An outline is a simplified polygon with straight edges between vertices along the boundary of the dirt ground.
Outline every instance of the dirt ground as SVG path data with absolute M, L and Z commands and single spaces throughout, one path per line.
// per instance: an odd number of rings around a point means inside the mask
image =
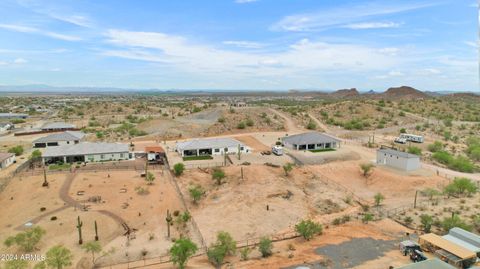
M 183 211 L 182 204 L 169 178 L 160 170 L 152 171 L 156 178 L 153 185 L 148 186 L 138 172 L 132 171 L 124 171 L 77 173 L 67 194 L 82 205 L 77 208 L 69 206 L 60 198 L 61 188 L 69 174 L 52 174 L 48 175 L 49 188 L 42 188 L 43 176 L 26 176 L 12 180 L 0 197 L 1 208 L 0 214 L 7 217 L 0 218 L 0 241 L 3 242 L 8 236 L 13 235 L 24 229 L 24 224 L 30 222 L 41 227 L 46 230 L 47 234 L 41 241 L 38 252 L 44 254 L 51 246 L 62 243 L 74 253 L 74 266 L 84 257 L 90 257 L 77 245 L 78 236 L 76 227 L 78 215 L 83 222 L 83 236 L 85 243 L 94 239 L 94 220 L 98 223 L 100 242 L 104 250 L 115 248 L 115 253 L 99 261 L 103 263 L 118 262 L 142 258 L 142 251 L 147 251 L 146 257 L 164 255 L 172 243 L 166 236 L 167 232 L 165 219 L 167 209 L 172 212 L 176 210 Z M 180 233 L 187 234 L 195 241 L 199 242 L 198 236 L 193 231 L 190 223 L 186 229 L 177 230 L 176 226 L 171 227 L 172 237 L 178 238 Z M 135 234 L 135 238 L 127 242 L 121 222 L 125 221 L 130 228 L 138 229 Z M 140 196 L 134 189 L 140 186 L 147 188 L 149 193 Z M 89 197 L 100 196 L 102 202 L 88 202 Z M 2 243 L 0 250 L 5 253 L 15 251 L 14 248 L 7 249 Z M 87 206 L 87 211 L 80 210 L 81 206 Z M 57 221 L 50 220 L 51 216 L 57 216 Z M 41 212 L 40 207 L 46 207 L 45 211 Z M 82 196 L 77 193 L 83 191 Z
M 436 188 L 449 182 L 444 178 L 437 176 L 432 173 L 429 175 L 411 175 L 398 171 L 380 166 L 376 166 L 368 177 L 364 177 L 361 171 L 360 166 L 364 161 L 339 161 L 325 164 L 308 166 L 311 172 L 322 178 L 330 180 L 335 182 L 354 191 L 356 195 L 368 201 L 372 201 L 376 193 L 382 193 L 385 198 L 383 202 L 384 207 L 388 208 L 392 208 L 408 204 L 412 204 L 416 190 L 421 190 L 430 187 Z
M 333 190 L 322 182 L 316 179 L 314 174 L 303 168 L 295 168 L 289 176 L 285 176 L 282 168 L 276 168 L 263 165 L 243 166 L 243 180 L 241 176 L 241 166 L 233 166 L 224 168 L 226 176 L 223 184 L 219 186 L 212 180 L 211 169 L 206 170 L 192 169 L 185 172 L 178 180 L 185 197 L 189 197 L 188 188 L 193 185 L 201 185 L 206 191 L 205 197 L 196 205 L 191 204 L 190 209 L 207 243 L 212 242 L 218 231 L 228 231 L 236 240 L 243 240 L 290 230 L 299 220 L 320 215 L 325 216 L 331 214 L 343 212 L 351 207 L 342 200 L 347 196 L 339 191 Z

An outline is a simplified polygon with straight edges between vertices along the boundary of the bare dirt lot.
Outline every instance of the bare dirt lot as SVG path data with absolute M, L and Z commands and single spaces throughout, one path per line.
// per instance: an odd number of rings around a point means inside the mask
M 76 226 L 78 215 L 84 223 L 83 232 L 84 242 L 94 240 L 94 221 L 97 221 L 101 245 L 106 250 L 115 248 L 115 253 L 99 261 L 103 264 L 112 262 L 116 263 L 129 260 L 141 259 L 143 250 L 147 252 L 146 257 L 164 255 L 172 243 L 167 237 L 166 210 L 183 212 L 182 204 L 169 178 L 160 170 L 151 170 L 156 178 L 153 185 L 148 185 L 137 171 L 123 171 L 78 173 L 73 175 L 69 173 L 49 174 L 48 179 L 50 184 L 49 188 L 42 188 L 43 176 L 28 176 L 12 180 L 0 197 L 2 207 L 0 214 L 8 217 L 0 218 L 0 241 L 2 242 L 9 236 L 21 231 L 25 222 L 30 222 L 41 227 L 46 230 L 47 234 L 41 241 L 39 252 L 44 253 L 55 244 L 62 243 L 74 253 L 74 264 L 87 255 L 77 243 L 78 237 Z M 199 239 L 196 234 L 191 232 L 192 229 L 188 223 L 185 228 L 174 225 L 171 229 L 172 237 L 177 238 L 182 234 L 187 235 L 198 243 Z M 62 186 L 69 176 L 73 176 L 72 186 L 63 195 L 68 195 L 73 201 L 79 203 L 77 207 L 70 206 L 60 198 L 62 191 Z M 127 223 L 130 228 L 137 229 L 134 238 L 127 243 L 122 222 Z M 148 194 L 137 194 L 137 187 L 142 187 L 148 190 Z M 100 197 L 101 201 L 95 202 L 90 200 L 94 197 Z M 50 220 L 51 216 L 57 216 L 57 221 Z M 87 211 L 80 210 L 83 206 L 88 207 Z M 2 243 L 0 250 L 7 251 Z M 47 209 L 41 212 L 40 207 Z
M 187 171 L 178 180 L 184 195 L 189 198 L 188 188 L 193 185 L 201 185 L 206 191 L 206 196 L 200 201 L 198 206 L 191 205 L 190 209 L 203 235 L 207 242 L 212 242 L 218 231 L 228 231 L 237 241 L 271 234 L 291 228 L 301 219 L 321 215 L 327 215 L 341 212 L 351 207 L 342 200 L 347 194 L 332 189 L 316 179 L 315 175 L 302 168 L 296 168 L 288 177 L 284 175 L 282 168 L 276 168 L 263 165 L 243 166 L 244 179 L 241 178 L 241 166 L 224 167 L 226 177 L 223 184 L 218 187 L 212 179 L 211 170 L 192 169 Z

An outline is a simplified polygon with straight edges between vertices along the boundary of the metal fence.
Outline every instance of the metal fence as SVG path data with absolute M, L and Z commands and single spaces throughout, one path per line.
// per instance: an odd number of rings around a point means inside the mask
M 13 178 L 27 170 L 38 160 L 36 159 L 28 159 L 27 161 L 21 164 L 14 170 L 5 176 L 1 178 L 0 179 L 0 192 L 4 190 L 4 189 L 9 183 Z
M 224 166 L 224 162 L 209 162 L 207 163 L 184 163 L 185 168 L 188 169 L 202 168 L 206 168 L 223 167 Z

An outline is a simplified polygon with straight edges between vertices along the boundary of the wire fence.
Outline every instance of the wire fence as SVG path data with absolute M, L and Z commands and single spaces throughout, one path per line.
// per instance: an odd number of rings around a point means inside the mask
M 184 167 L 187 169 L 204 168 L 208 168 L 221 167 L 225 166 L 224 163 L 225 162 L 209 162 L 205 163 L 201 162 L 203 163 L 184 163 Z

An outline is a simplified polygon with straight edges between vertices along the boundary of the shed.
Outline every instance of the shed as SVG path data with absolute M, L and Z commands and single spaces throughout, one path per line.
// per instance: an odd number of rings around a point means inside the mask
M 76 144 L 80 142 L 84 137 L 86 135 L 82 132 L 76 131 L 66 131 L 62 133 L 56 133 L 37 139 L 33 141 L 33 147 L 38 148 L 43 148 L 51 146 L 55 146 L 72 144 Z
M 15 154 L 11 153 L 6 153 L 0 152 L 0 169 L 2 169 L 6 168 L 12 164 L 15 163 Z
M 419 169 L 421 167 L 420 156 L 388 148 L 382 148 L 377 150 L 376 163 L 381 165 L 385 165 L 391 167 L 405 171 L 411 171 Z
M 425 234 L 419 237 L 419 243 L 422 248 L 430 251 L 434 253 L 438 256 L 452 264 L 460 267 L 465 268 L 472 265 L 475 261 L 477 257 L 476 253 L 465 248 L 455 243 L 449 241 L 433 233 Z
M 398 269 L 456 269 L 455 267 L 438 259 L 435 258 L 415 263 L 399 267 L 396 268 Z

